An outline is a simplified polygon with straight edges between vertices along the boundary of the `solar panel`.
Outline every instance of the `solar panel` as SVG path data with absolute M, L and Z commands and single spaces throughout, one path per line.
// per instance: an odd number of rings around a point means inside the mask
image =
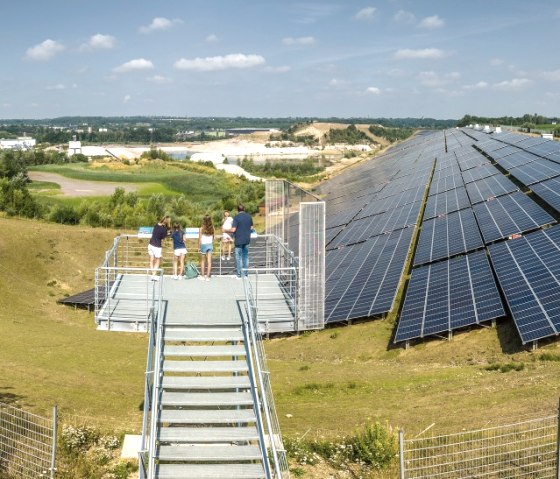
M 429 197 L 426 206 L 424 214 L 424 220 L 446 214 L 466 208 L 470 206 L 470 203 L 465 188 L 461 187 L 435 195 Z
M 560 213 L 560 177 L 556 177 L 542 182 L 531 185 L 531 188 L 535 194 L 536 194 Z
M 381 214 L 353 221 L 338 235 L 329 247 L 336 248 L 358 243 L 372 237 L 407 227 L 416 223 L 421 205 L 421 201 L 396 208 Z
M 560 175 L 560 164 L 544 159 L 539 159 L 539 160 L 510 170 L 511 174 L 525 185 L 529 185 L 555 177 Z
M 526 150 L 530 152 L 539 156 L 546 156 L 553 153 L 560 153 L 560 143 L 553 141 L 548 140 L 537 145 L 526 147 Z
M 560 327 L 560 227 L 557 226 L 546 230 L 542 230 L 514 240 L 495 244 L 490 247 L 491 260 L 523 344 L 553 335 L 558 335 Z
M 457 155 L 458 161 L 461 171 L 465 171 L 478 166 L 490 164 L 490 161 L 477 151 L 472 148 L 472 154 L 464 155 L 461 156 Z
M 463 178 L 466 184 L 475 181 L 491 176 L 499 174 L 499 170 L 489 163 L 488 164 L 476 167 L 462 172 Z
M 507 237 L 513 234 L 525 232 L 537 228 L 546 224 L 550 224 L 556 222 L 553 218 L 528 197 L 519 191 L 481 203 L 475 204 L 473 208 L 484 239 L 487 244 L 493 241 Z
M 393 196 L 378 199 L 376 198 L 371 200 L 371 201 L 357 217 L 358 218 L 364 217 L 380 213 L 412 203 L 417 202 L 422 200 L 426 189 L 426 182 L 413 187 Z
M 485 201 L 489 199 L 513 192 L 518 190 L 517 186 L 507 178 L 501 175 L 494 175 L 474 182 L 468 183 L 466 187 L 471 203 L 474 204 Z
M 504 146 L 504 147 L 491 153 L 490 156 L 495 160 L 502 158 L 503 158 L 512 154 L 520 152 L 519 148 L 513 146 L 505 145 Z
M 334 227 L 336 228 L 327 229 L 325 232 L 325 243 L 327 246 L 327 250 L 329 244 L 343 229 L 343 227 Z
M 445 333 L 468 326 L 485 322 L 505 315 L 497 287 L 485 252 L 480 251 L 445 261 L 414 269 L 408 287 L 395 338 L 395 342 Z
M 509 171 L 513 168 L 530 163 L 539 159 L 536 155 L 523 151 L 519 151 L 503 158 L 500 158 L 496 160 L 499 165 L 503 168 Z
M 450 257 L 457 254 L 474 250 L 484 245 L 475 218 L 471 209 L 469 208 L 439 218 L 435 218 L 424 222 L 422 228 L 414 260 L 414 266 L 419 265 Z
M 377 316 L 390 311 L 393 306 L 413 234 L 413 228 L 408 228 L 390 234 L 378 236 L 363 243 L 326 253 L 326 285 L 325 308 L 326 322 L 338 322 L 360 317 Z
M 327 229 L 335 227 L 340 226 L 346 225 L 351 222 L 352 218 L 363 208 L 364 204 L 359 204 L 358 206 L 348 207 L 344 210 L 334 214 L 326 214 L 326 227 Z
M 460 187 L 460 186 L 464 186 L 463 179 L 460 173 L 456 173 L 449 176 L 442 176 L 438 178 L 434 172 L 434 174 L 429 193 L 430 196 L 442 193 L 449 190 Z

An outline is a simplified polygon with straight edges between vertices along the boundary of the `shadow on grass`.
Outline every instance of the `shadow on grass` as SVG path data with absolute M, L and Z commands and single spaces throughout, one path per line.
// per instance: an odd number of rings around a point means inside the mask
M 498 339 L 503 353 L 506 354 L 512 354 L 522 352 L 528 348 L 522 344 L 519 334 L 512 319 L 503 319 L 498 321 L 496 326 Z
M 9 392 L 5 392 L 6 390 L 13 389 L 12 387 L 1 387 L 0 390 L 0 403 L 11 405 L 24 398 L 24 396 L 19 395 Z

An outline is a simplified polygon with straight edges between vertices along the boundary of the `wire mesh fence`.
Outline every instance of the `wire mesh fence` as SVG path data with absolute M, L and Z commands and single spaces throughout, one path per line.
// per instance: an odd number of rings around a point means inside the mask
M 400 434 L 401 479 L 435 479 L 439 478 L 454 479 L 476 478 L 485 479 L 558 479 L 558 415 L 553 415 L 537 419 L 527 420 L 506 425 L 472 431 L 426 438 L 405 439 L 402 430 Z
M 49 478 L 54 478 L 56 453 L 56 408 L 53 409 L 53 418 L 42 417 L 5 404 L 0 403 L 0 476 L 10 478 L 26 479 Z

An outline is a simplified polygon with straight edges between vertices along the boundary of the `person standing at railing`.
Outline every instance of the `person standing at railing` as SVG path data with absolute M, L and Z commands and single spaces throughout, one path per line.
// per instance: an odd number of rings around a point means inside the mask
M 149 268 L 152 273 L 151 280 L 156 281 L 160 279 L 157 275 L 157 271 L 159 268 L 162 255 L 162 240 L 168 236 L 171 228 L 171 217 L 166 215 L 160 219 L 160 221 L 154 226 L 148 247 L 149 261 Z
M 176 222 L 173 226 L 173 232 L 171 236 L 173 240 L 174 253 L 173 258 L 173 279 L 178 280 L 182 280 L 183 278 L 185 257 L 187 253 L 187 250 L 185 241 L 187 237 L 182 229 L 180 224 Z
M 225 210 L 223 214 L 222 232 L 221 247 L 221 260 L 230 260 L 233 241 L 231 234 L 227 232 L 231 229 L 233 222 L 233 218 L 230 216 L 229 211 Z M 227 256 L 225 255 L 227 251 Z
M 215 231 L 211 217 L 208 214 L 203 217 L 202 225 L 199 231 L 199 248 L 201 256 L 200 266 L 201 274 L 197 279 L 202 280 L 209 281 L 211 276 L 213 244 Z M 205 272 L 205 262 L 206 264 L 206 275 Z
M 245 212 L 244 204 L 238 204 L 237 208 L 238 213 L 233 220 L 232 227 L 226 232 L 234 233 L 235 245 L 236 267 L 236 279 L 240 279 L 242 278 L 244 269 L 248 269 L 249 265 L 249 246 L 251 237 L 251 233 L 253 229 L 253 221 L 251 216 Z M 248 272 L 244 272 L 245 277 Z

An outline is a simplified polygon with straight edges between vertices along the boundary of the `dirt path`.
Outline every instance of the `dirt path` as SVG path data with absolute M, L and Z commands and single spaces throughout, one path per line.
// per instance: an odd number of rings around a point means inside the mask
M 114 193 L 116 187 L 124 188 L 127 192 L 139 190 L 136 185 L 123 183 L 113 182 L 91 181 L 68 178 L 58 174 L 45 172 L 29 171 L 28 176 L 33 181 L 41 181 L 55 183 L 59 185 L 62 196 L 80 197 L 91 196 L 109 196 Z

